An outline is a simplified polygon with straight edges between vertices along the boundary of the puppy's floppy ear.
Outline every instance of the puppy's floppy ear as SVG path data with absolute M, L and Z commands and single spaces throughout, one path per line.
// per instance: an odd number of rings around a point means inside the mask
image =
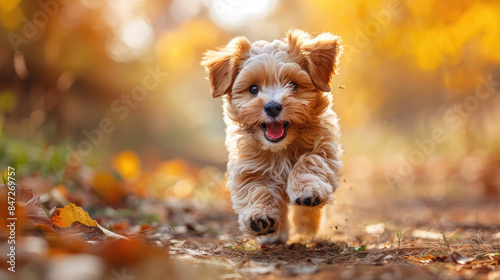
M 333 74 L 337 74 L 339 63 L 339 59 L 342 53 L 341 38 L 330 33 L 323 33 L 314 38 L 304 31 L 298 30 L 290 30 L 287 34 L 287 38 L 289 46 L 289 54 L 307 71 L 316 87 L 322 91 L 326 92 L 330 92 L 331 90 L 330 84 Z
M 242 62 L 246 57 L 246 53 L 250 50 L 251 46 L 250 42 L 244 37 L 236 37 L 229 42 L 226 46 L 214 51 L 209 51 L 205 53 L 201 63 L 204 66 L 208 73 L 208 80 L 210 81 L 212 97 L 219 97 L 227 93 L 231 90 L 234 80 L 239 70 L 239 68 Z

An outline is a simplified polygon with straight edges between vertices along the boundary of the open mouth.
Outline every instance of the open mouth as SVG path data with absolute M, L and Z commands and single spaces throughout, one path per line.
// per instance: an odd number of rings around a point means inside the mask
M 279 122 L 275 121 L 277 122 L 265 123 L 261 124 L 261 127 L 264 132 L 264 135 L 267 140 L 271 142 L 276 143 L 282 141 L 286 136 L 286 132 L 289 127 L 290 127 L 290 123 L 287 121 L 283 122 Z

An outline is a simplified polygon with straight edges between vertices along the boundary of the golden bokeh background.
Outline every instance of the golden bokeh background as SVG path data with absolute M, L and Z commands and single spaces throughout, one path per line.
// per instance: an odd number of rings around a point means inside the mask
M 113 202 L 121 200 L 120 193 L 132 189 L 138 194 L 160 196 L 195 196 L 199 188 L 202 197 L 213 199 L 214 194 L 208 190 L 221 181 L 225 167 L 224 127 L 220 100 L 211 98 L 205 72 L 199 63 L 204 51 L 226 44 L 233 36 L 243 35 L 252 40 L 272 40 L 283 37 L 289 28 L 299 28 L 314 34 L 327 31 L 341 36 L 346 47 L 339 74 L 333 81 L 334 108 L 340 117 L 345 151 L 345 176 L 356 189 L 367 185 L 370 195 L 380 190 L 410 192 L 438 201 L 456 193 L 478 197 L 498 196 L 500 192 L 500 93 L 500 2 L 492 0 L 377 0 L 373 1 L 285 0 L 45 0 L 37 1 L 1 0 L 0 6 L 0 162 L 2 166 L 15 165 L 23 176 L 39 175 L 60 184 L 72 176 L 73 168 L 93 170 L 93 185 Z

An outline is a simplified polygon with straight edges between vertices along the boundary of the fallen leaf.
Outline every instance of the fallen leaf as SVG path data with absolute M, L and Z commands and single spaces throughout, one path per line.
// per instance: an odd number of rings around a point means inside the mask
M 80 238 L 84 240 L 103 240 L 107 237 L 101 229 L 100 227 L 94 226 L 88 226 L 81 223 L 76 220 L 71 226 L 67 227 L 56 227 L 57 233 L 65 235 L 71 235 Z
M 428 255 L 422 258 L 418 258 L 411 256 L 406 257 L 409 258 L 418 262 L 423 263 L 440 262 L 451 263 L 466 264 L 470 264 L 472 261 L 472 259 L 468 258 L 461 254 L 457 252 L 454 251 L 444 256 L 436 256 Z
M 19 188 L 18 188 L 16 196 L 19 202 L 27 203 L 29 201 L 33 198 L 33 193 L 31 189 Z
M 40 196 L 36 195 L 31 198 L 24 206 L 24 219 L 29 222 L 34 226 L 42 230 L 47 231 L 54 231 L 53 223 L 47 216 L 41 205 L 40 200 Z M 24 196 L 25 198 L 28 196 Z
M 69 204 L 63 208 L 58 208 L 50 218 L 54 225 L 54 229 L 59 233 L 64 234 L 68 234 L 80 237 L 86 240 L 91 240 L 96 239 L 100 240 L 108 238 L 115 239 L 126 239 L 128 238 L 112 232 L 100 226 L 96 221 L 91 218 L 87 212 L 80 207 L 73 204 Z
M 472 259 L 469 258 L 459 253 L 454 251 L 455 252 L 453 252 L 449 254 L 452 259 L 457 263 L 462 264 L 467 264 L 471 263 Z
M 124 239 L 126 240 L 129 239 L 119 234 L 117 234 L 103 227 L 98 224 L 97 226 L 101 229 L 100 230 L 108 237 L 106 238 L 117 239 Z
M 490 265 L 495 266 L 499 266 L 500 264 L 500 253 L 490 253 L 485 255 L 490 261 Z
M 97 222 L 91 219 L 87 212 L 81 208 L 71 203 L 63 208 L 60 208 L 56 210 L 50 219 L 55 226 L 62 227 L 70 227 L 74 222 L 78 222 L 84 225 L 91 227 L 97 227 Z
M 434 261 L 436 257 L 435 257 L 432 255 L 428 255 L 424 257 L 419 258 L 421 257 L 408 256 L 404 256 L 417 262 L 424 263 L 430 263 Z

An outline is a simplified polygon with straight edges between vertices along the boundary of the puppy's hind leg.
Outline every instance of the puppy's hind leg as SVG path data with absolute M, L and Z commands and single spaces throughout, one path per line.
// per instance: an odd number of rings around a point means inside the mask
M 293 213 L 293 218 L 294 228 L 295 232 L 304 236 L 312 237 L 316 234 L 320 226 L 321 218 L 321 207 L 294 206 Z

